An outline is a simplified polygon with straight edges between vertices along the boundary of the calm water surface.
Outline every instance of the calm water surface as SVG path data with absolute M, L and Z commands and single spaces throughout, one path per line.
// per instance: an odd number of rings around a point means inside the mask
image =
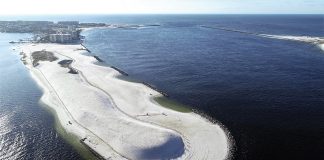
M 30 36 L 31 35 L 17 34 L 8 34 L 0 33 L 0 160 L 29 159 L 55 159 L 59 160 L 66 159 L 81 159 L 78 153 L 60 137 L 54 128 L 54 116 L 44 109 L 38 102 L 42 94 L 41 90 L 38 87 L 29 74 L 25 66 L 21 63 L 19 54 L 11 49 L 14 47 L 7 42 L 11 41 Z
M 95 29 L 83 33 L 86 37 L 85 43 L 93 53 L 104 59 L 107 64 L 116 66 L 129 73 L 132 78 L 150 83 L 169 94 L 172 98 L 206 113 L 226 126 L 235 140 L 234 159 L 324 159 L 324 53 L 319 47 L 309 44 L 299 42 L 271 39 L 200 27 L 204 25 L 218 26 L 258 33 L 277 35 L 308 36 L 324 37 L 324 15 L 199 15 L 122 15 L 108 16 L 67 16 L 19 17 L 15 19 L 40 20 L 79 20 L 85 22 L 101 22 L 125 24 L 159 24 L 160 26 L 143 27 L 138 29 Z M 2 37 L 0 58 L 0 87 L 1 123 L 7 125 L 2 125 L 0 137 L 2 143 L 0 155 L 8 151 L 27 159 L 33 156 L 48 159 L 55 157 L 66 159 L 79 159 L 78 155 L 63 141 L 58 137 L 52 126 L 53 118 L 39 107 L 37 103 L 41 93 L 20 62 L 18 57 L 12 55 L 7 43 L 9 37 Z
M 193 16 L 164 16 L 102 17 L 97 18 L 103 21 L 130 24 L 158 24 L 162 26 L 136 29 L 102 29 L 85 32 L 86 37 L 85 44 L 97 55 L 104 59 L 109 64 L 114 65 L 124 70 L 137 80 L 151 83 L 169 94 L 172 98 L 201 110 L 218 120 L 228 128 L 234 138 L 236 144 L 234 155 L 235 159 L 324 159 L 324 153 L 324 53 L 319 47 L 305 43 L 265 38 L 242 34 L 204 28 L 200 25 L 218 26 L 251 32 L 276 35 L 309 36 L 324 37 L 324 15 L 279 15 L 275 16 L 267 15 L 260 16 L 256 15 L 227 15 Z

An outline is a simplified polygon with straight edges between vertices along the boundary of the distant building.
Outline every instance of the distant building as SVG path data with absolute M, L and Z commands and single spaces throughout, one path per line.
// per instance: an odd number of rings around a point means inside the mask
M 75 31 L 77 27 L 75 26 L 77 25 L 68 25 L 68 28 L 66 28 L 70 31 Z
M 73 26 L 78 26 L 79 25 L 79 21 L 60 21 L 56 23 L 60 25 Z
M 57 34 L 50 34 L 49 37 L 50 42 L 55 43 L 68 43 L 72 42 L 72 35 L 70 34 L 64 34 L 61 33 Z

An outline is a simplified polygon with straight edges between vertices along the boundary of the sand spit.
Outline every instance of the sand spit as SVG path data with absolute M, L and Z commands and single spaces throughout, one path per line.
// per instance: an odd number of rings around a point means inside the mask
M 302 36 L 293 36 L 277 35 L 271 35 L 261 34 L 261 36 L 268 38 L 270 38 L 284 40 L 297 41 L 307 43 L 313 44 L 317 46 L 322 50 L 324 51 L 324 38 L 322 37 L 318 37 Z
M 221 30 L 229 32 L 234 32 L 244 34 L 257 36 L 267 38 L 277 39 L 284 40 L 297 41 L 306 43 L 310 43 L 316 45 L 322 49 L 324 52 L 324 37 L 320 37 L 304 36 L 283 35 L 277 35 L 265 34 L 257 33 L 241 30 L 234 29 L 230 28 L 214 26 L 210 26 L 202 25 L 199 27 L 205 28 Z
M 308 43 L 312 43 L 318 45 L 319 45 L 324 43 L 324 38 L 320 37 L 301 36 L 297 36 L 283 35 L 273 35 L 263 34 L 259 34 L 260 36 L 268 38 L 278 39 L 285 40 L 298 41 Z
M 209 159 L 213 160 L 222 159 L 226 159 L 229 155 L 230 143 L 225 132 L 219 125 L 211 123 L 199 115 L 194 113 L 181 113 L 165 108 L 161 106 L 152 99 L 162 94 L 140 83 L 124 81 L 116 78 L 121 74 L 112 68 L 93 64 L 97 61 L 94 57 L 87 56 L 82 53 L 87 52 L 82 45 L 38 44 L 24 44 L 18 48 L 25 54 L 24 60 L 33 77 L 45 92 L 41 100 L 56 111 L 60 122 L 66 131 L 78 136 L 86 145 L 106 159 L 191 159 L 196 160 Z M 54 53 L 54 56 L 58 58 L 56 61 L 39 61 L 37 66 L 33 66 L 33 61 L 31 54 L 36 51 L 46 51 Z M 57 63 L 63 60 L 72 60 L 70 67 L 77 71 L 77 74 L 71 74 L 68 67 L 63 67 Z

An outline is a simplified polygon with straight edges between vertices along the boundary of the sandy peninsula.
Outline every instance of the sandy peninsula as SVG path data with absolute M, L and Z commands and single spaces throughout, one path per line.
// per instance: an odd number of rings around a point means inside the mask
M 162 94 L 150 88 L 143 84 L 126 81 L 116 78 L 121 74 L 116 70 L 109 67 L 96 65 L 97 60 L 93 57 L 84 55 L 88 51 L 81 45 L 39 44 L 30 44 L 19 45 L 19 49 L 24 55 L 22 59 L 34 78 L 42 89 L 44 93 L 40 100 L 56 111 L 60 122 L 66 131 L 75 135 L 86 145 L 105 159 L 183 159 L 202 160 L 206 159 L 215 160 L 220 160 L 228 158 L 230 151 L 230 141 L 226 132 L 218 125 L 209 121 L 201 116 L 192 112 L 186 113 L 179 112 L 163 107 L 153 100 L 156 97 L 164 96 Z M 35 57 L 31 55 L 37 51 L 40 53 L 49 54 L 36 61 Z M 52 59 L 48 60 L 45 59 L 52 56 Z

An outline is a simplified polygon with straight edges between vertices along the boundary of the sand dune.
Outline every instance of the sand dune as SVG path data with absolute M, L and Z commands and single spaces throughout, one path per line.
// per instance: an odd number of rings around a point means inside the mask
M 25 44 L 19 48 L 26 54 L 27 66 L 35 79 L 44 91 L 42 101 L 55 110 L 63 127 L 69 132 L 78 136 L 80 139 L 85 138 L 84 143 L 105 158 L 122 159 L 207 159 L 215 160 L 218 159 L 225 159 L 229 154 L 230 143 L 225 132 L 219 125 L 211 123 L 201 116 L 194 113 L 181 113 L 162 107 L 152 99 L 162 95 L 156 91 L 140 83 L 124 81 L 117 78 L 120 73 L 109 67 L 95 65 L 96 59 L 92 57 L 83 55 L 85 51 L 82 45 L 38 44 Z M 44 50 L 54 53 L 58 60 L 52 62 L 46 61 L 40 61 L 38 66 L 33 67 L 31 53 Z M 70 69 L 62 67 L 57 63 L 62 60 L 73 60 L 71 67 L 79 73 L 75 74 L 68 73 Z

